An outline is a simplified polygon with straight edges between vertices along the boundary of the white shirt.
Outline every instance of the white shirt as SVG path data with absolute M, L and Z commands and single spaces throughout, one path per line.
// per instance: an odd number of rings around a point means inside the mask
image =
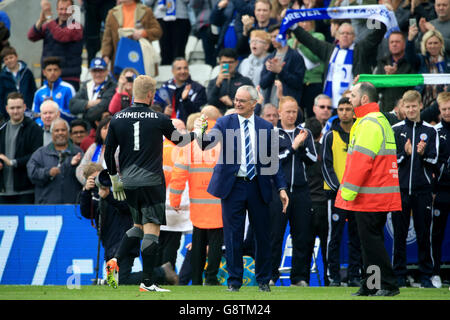
M 245 140 L 244 121 L 249 120 L 247 125 L 248 127 L 253 153 L 253 157 L 256 163 L 256 140 L 255 119 L 254 114 L 247 119 L 239 115 L 238 114 L 238 119 L 240 124 L 241 146 L 241 155 L 240 160 L 241 158 L 240 165 L 241 163 L 237 176 L 240 177 L 246 177 L 247 175 L 246 161 Z

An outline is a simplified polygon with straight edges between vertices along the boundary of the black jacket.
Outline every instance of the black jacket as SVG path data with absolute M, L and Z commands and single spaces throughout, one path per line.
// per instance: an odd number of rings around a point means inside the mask
M 25 117 L 22 123 L 17 136 L 15 160 L 17 161 L 17 167 L 13 168 L 14 182 L 14 191 L 23 191 L 33 189 L 34 187 L 27 174 L 26 164 L 34 152 L 43 145 L 43 133 L 42 128 L 37 125 L 32 119 Z M 7 123 L 4 123 L 0 128 L 0 153 L 4 154 L 6 145 L 5 136 Z M 4 192 L 5 188 L 3 174 L 3 170 L 0 170 L 0 192 Z
M 397 149 L 397 159 L 399 176 L 400 188 L 403 192 L 407 192 L 410 194 L 414 192 L 432 192 L 432 175 L 438 160 L 438 152 L 439 138 L 436 129 L 425 121 L 415 122 L 405 119 L 392 127 L 394 131 Z M 423 156 L 417 154 L 417 144 L 422 140 L 426 141 L 426 147 Z M 410 139 L 413 151 L 411 155 L 407 155 L 404 148 L 408 139 Z
M 164 99 L 160 97 L 160 92 L 164 91 L 168 93 L 168 97 L 171 101 L 175 100 L 175 109 L 178 119 L 180 119 L 186 123 L 188 116 L 193 113 L 200 112 L 200 108 L 207 103 L 206 88 L 199 83 L 192 80 L 190 76 L 185 83 L 180 87 L 176 87 L 174 78 L 163 84 L 163 86 L 157 91 L 155 96 L 154 103 L 160 105 L 163 110 L 165 109 L 168 104 Z M 181 97 L 186 85 L 191 84 L 191 89 L 188 94 L 188 96 L 184 101 Z
M 21 63 L 21 67 L 17 75 L 17 79 L 14 79 L 12 73 L 7 70 L 6 66 L 3 68 L 0 74 L 0 111 L 4 118 L 5 119 L 9 119 L 9 116 L 6 111 L 6 99 L 9 93 L 14 92 L 19 92 L 23 95 L 25 104 L 30 111 L 33 104 L 34 95 L 37 89 L 36 84 L 33 73 L 31 71 L 27 66 L 25 62 L 19 61 Z
M 83 217 L 94 220 L 97 231 L 100 226 L 100 237 L 104 250 L 104 259 L 107 261 L 114 257 L 122 239 L 127 230 L 128 230 L 133 226 L 133 222 L 129 208 L 126 202 L 115 200 L 111 192 L 105 199 L 99 198 L 97 187 L 92 190 L 82 190 L 80 194 L 80 211 Z M 139 252 L 134 248 L 133 252 L 130 252 L 130 255 L 138 256 Z M 99 223 L 99 216 L 101 215 L 100 224 Z
M 292 191 L 293 186 L 300 187 L 308 186 L 307 176 L 305 170 L 306 169 L 305 165 L 309 165 L 314 164 L 317 160 L 317 153 L 311 131 L 299 125 L 294 129 L 294 137 L 298 135 L 302 129 L 307 130 L 308 136 L 303 145 L 296 150 L 291 147 L 294 140 L 289 133 L 283 130 L 281 126 L 278 128 L 279 136 L 279 154 L 280 164 L 282 167 L 288 187 Z
M 228 108 L 226 105 L 219 100 L 222 97 L 227 95 L 233 100 L 235 96 L 237 90 L 240 86 L 245 85 L 253 85 L 252 80 L 242 75 L 237 71 L 235 71 L 234 75 L 229 81 L 225 80 L 222 82 L 220 87 L 216 87 L 216 78 L 210 80 L 208 84 L 207 91 L 208 104 L 215 106 L 224 114 Z
M 393 87 L 391 88 L 378 88 L 378 93 L 381 93 L 380 105 L 380 109 L 385 112 L 390 112 L 395 106 L 397 100 L 401 98 L 404 92 L 408 90 L 413 90 L 415 87 Z M 404 56 L 403 58 L 399 59 L 397 63 L 397 70 L 396 74 L 412 74 L 417 72 L 417 69 L 412 66 Z M 392 67 L 393 63 L 392 55 L 388 55 L 378 61 L 376 70 L 376 74 L 385 74 L 384 67 L 388 65 Z
M 445 192 L 450 194 L 450 123 L 442 120 L 439 124 L 435 127 L 438 133 L 439 139 L 439 153 L 437 169 L 435 176 L 435 185 L 434 192 Z M 447 203 L 450 203 L 450 199 L 447 199 Z
M 90 81 L 85 84 L 84 83 L 74 97 L 70 100 L 69 105 L 69 110 L 73 115 L 82 114 L 84 119 L 92 123 L 92 122 L 100 120 L 102 113 L 108 111 L 109 104 L 112 98 L 115 93 L 116 86 L 117 86 L 115 81 L 112 77 L 108 77 L 104 85 L 98 94 L 98 98 L 101 99 L 100 103 L 88 109 L 85 108 L 87 103 L 89 102 L 89 98 L 88 89 L 93 90 L 93 81 Z

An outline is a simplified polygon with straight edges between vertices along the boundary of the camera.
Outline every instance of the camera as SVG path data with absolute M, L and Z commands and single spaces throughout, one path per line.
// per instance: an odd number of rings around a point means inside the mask
M 127 82 L 132 83 L 134 82 L 135 76 L 128 76 L 130 77 L 126 77 L 127 81 Z
M 108 173 L 106 169 L 104 169 L 96 176 L 95 181 L 95 185 L 99 188 L 110 188 L 112 185 L 112 183 Z

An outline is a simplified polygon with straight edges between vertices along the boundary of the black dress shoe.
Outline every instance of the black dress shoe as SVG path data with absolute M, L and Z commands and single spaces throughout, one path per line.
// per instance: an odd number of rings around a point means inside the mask
M 271 292 L 271 290 L 269 284 L 265 283 L 263 284 L 259 284 L 259 291 L 262 292 Z
M 230 292 L 239 292 L 240 287 L 233 285 L 228 285 L 227 291 Z
M 400 293 L 399 289 L 387 290 L 389 289 L 381 289 L 377 291 L 373 296 L 394 296 L 400 294 Z
M 350 294 L 353 296 L 370 296 L 374 294 L 375 292 L 376 294 L 376 290 L 374 291 L 372 291 L 366 288 L 360 287 L 360 288 L 357 292 Z

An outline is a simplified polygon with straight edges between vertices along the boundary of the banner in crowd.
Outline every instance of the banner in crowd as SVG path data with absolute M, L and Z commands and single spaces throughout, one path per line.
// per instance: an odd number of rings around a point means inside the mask
M 394 12 L 389 10 L 383 5 L 368 5 L 364 6 L 349 6 L 325 8 L 297 9 L 298 10 L 288 9 L 282 22 L 279 33 L 276 40 L 284 44 L 286 41 L 286 34 L 290 27 L 302 21 L 315 20 L 340 19 L 365 19 L 378 21 L 386 25 L 387 29 L 385 37 L 388 37 L 391 32 L 399 30 L 398 24 Z M 375 24 L 370 24 L 368 28 L 379 28 L 379 25 Z
M 373 84 L 376 88 L 393 87 L 404 87 L 424 85 L 437 85 L 450 84 L 450 74 L 446 73 L 439 73 L 437 74 L 397 74 L 389 75 L 367 74 L 360 74 L 359 77 L 358 82 L 369 82 Z
M 105 263 L 103 259 L 103 249 L 97 251 L 98 239 L 96 229 L 91 226 L 91 221 L 82 217 L 79 212 L 79 205 L 0 205 L 0 285 L 65 285 L 69 288 L 73 288 L 79 285 L 90 285 L 96 277 L 97 253 L 100 258 L 98 277 L 104 278 Z M 323 285 L 323 267 L 321 253 L 318 240 L 315 246 L 316 266 L 312 263 L 313 270 L 317 267 L 317 273 L 311 273 L 310 286 Z M 412 219 L 411 221 L 407 242 L 407 253 L 408 263 L 418 263 L 417 246 Z M 249 257 L 244 257 L 243 263 L 245 263 L 244 277 L 245 285 L 255 285 L 254 272 L 254 261 Z M 189 233 L 181 238 L 176 264 L 176 271 L 181 270 L 186 252 L 186 245 L 192 241 Z M 450 219 L 449 219 L 442 248 L 442 261 L 450 263 Z M 282 267 L 288 269 L 291 265 L 291 246 L 288 241 L 289 227 L 287 227 L 283 246 L 286 250 L 283 255 Z M 392 224 L 389 216 L 386 226 L 385 242 L 388 253 L 392 253 Z M 342 265 L 345 266 L 348 258 L 347 240 L 349 235 L 344 230 L 341 252 Z M 221 269 L 217 278 L 224 285 L 228 276 L 226 270 L 226 260 L 222 258 Z M 142 270 L 141 260 L 136 257 L 132 272 Z M 290 285 L 288 272 L 278 284 L 283 285 Z

